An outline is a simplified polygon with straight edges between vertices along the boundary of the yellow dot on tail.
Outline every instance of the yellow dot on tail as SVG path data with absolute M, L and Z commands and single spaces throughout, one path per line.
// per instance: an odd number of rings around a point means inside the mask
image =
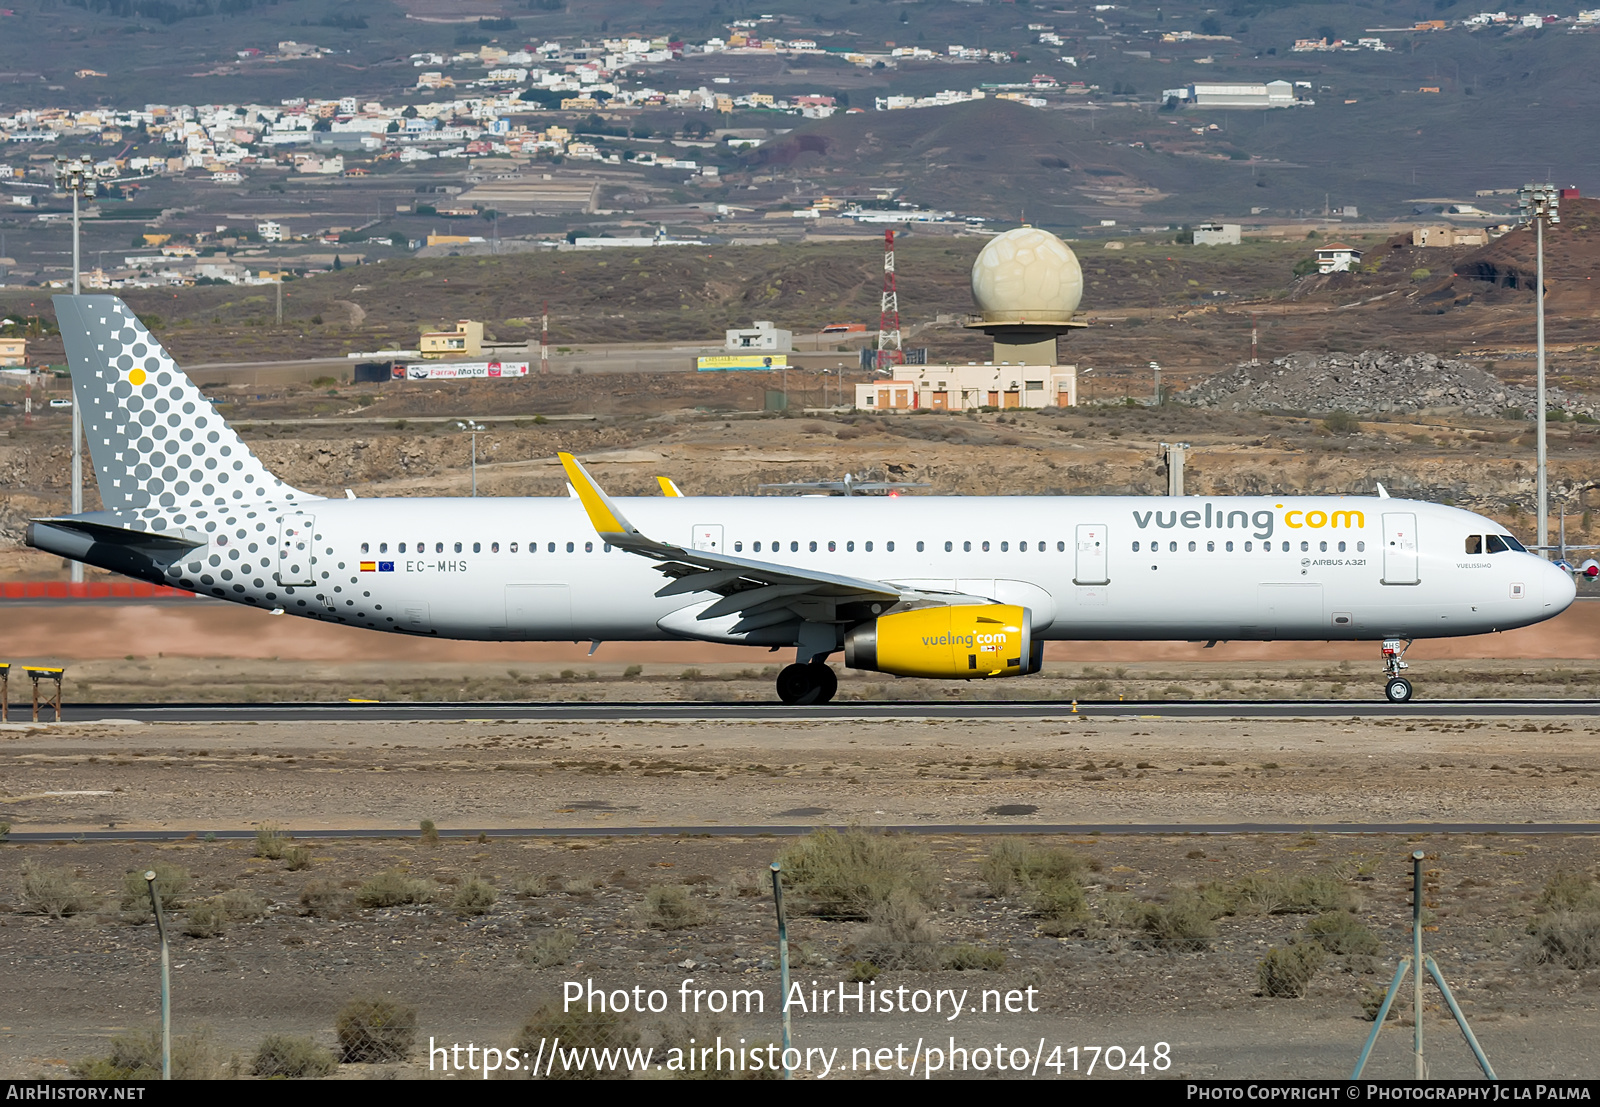
M 129 380 L 135 386 L 142 385 L 146 379 L 146 374 L 144 370 L 139 368 L 133 368 L 129 374 Z

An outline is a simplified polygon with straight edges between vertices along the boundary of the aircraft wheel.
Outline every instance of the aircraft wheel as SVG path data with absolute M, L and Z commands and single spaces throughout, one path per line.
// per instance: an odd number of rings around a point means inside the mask
M 1386 684 L 1386 699 L 1392 703 L 1407 703 L 1412 699 L 1413 691 L 1411 683 L 1403 678 L 1393 678 Z
M 818 697 L 812 702 L 821 703 L 830 702 L 836 693 L 838 685 L 837 675 L 831 667 L 825 663 L 813 663 L 807 667 L 817 670 L 811 675 L 818 688 Z
M 805 664 L 791 664 L 782 669 L 777 677 L 776 688 L 780 701 L 786 704 L 808 704 L 816 702 L 822 689 L 816 675 L 813 671 L 814 666 Z

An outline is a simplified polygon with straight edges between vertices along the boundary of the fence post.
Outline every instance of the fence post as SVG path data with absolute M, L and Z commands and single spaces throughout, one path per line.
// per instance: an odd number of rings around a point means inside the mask
M 1423 1053 L 1423 979 L 1422 930 L 1423 884 L 1422 864 L 1425 856 L 1423 851 L 1417 850 L 1412 852 L 1413 868 L 1413 939 L 1412 946 L 1414 1025 L 1414 1077 L 1418 1080 L 1425 1080 L 1426 1070 Z
M 789 988 L 789 955 L 786 930 L 786 917 L 784 908 L 780 873 L 781 869 L 780 863 L 774 862 L 770 864 L 778 929 L 780 985 L 780 999 L 782 1014 L 782 1046 L 784 1061 L 784 1079 L 792 1079 L 792 1074 L 787 1062 L 787 1053 L 791 1045 L 791 1022 L 787 999 Z
M 171 1080 L 170 958 L 169 949 L 160 897 L 156 887 L 156 872 L 147 870 L 144 875 L 153 906 L 160 947 L 160 987 L 162 1066 L 162 1080 Z

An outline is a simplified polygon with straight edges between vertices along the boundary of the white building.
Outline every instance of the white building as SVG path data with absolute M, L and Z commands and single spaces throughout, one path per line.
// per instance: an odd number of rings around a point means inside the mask
M 778 329 L 769 321 L 756 321 L 750 328 L 730 329 L 725 332 L 725 348 L 731 351 L 787 352 L 792 350 L 792 331 Z
M 863 410 L 888 412 L 921 410 L 960 411 L 989 407 L 999 409 L 1076 406 L 1076 366 L 1032 366 L 1012 364 L 896 366 L 894 378 L 856 384 L 855 408 Z
M 1241 224 L 1201 223 L 1193 227 L 1193 244 L 1198 245 L 1212 245 L 1241 244 Z
M 265 221 L 257 224 L 257 232 L 263 242 L 282 242 L 287 236 L 287 231 L 282 225 L 274 221 Z
M 1363 253 L 1354 247 L 1335 242 L 1319 248 L 1315 250 L 1319 273 L 1325 274 L 1348 271 L 1354 266 L 1359 265 Z
M 1214 108 L 1245 108 L 1256 109 L 1292 107 L 1296 101 L 1292 83 L 1286 81 L 1277 80 L 1261 84 L 1195 84 L 1188 86 L 1185 101 L 1197 107 Z

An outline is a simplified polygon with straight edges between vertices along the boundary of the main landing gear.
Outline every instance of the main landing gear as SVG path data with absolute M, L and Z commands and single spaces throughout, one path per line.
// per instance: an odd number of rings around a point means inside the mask
M 1411 682 L 1399 674 L 1409 666 L 1403 660 L 1404 654 L 1411 644 L 1411 640 L 1387 639 L 1382 642 L 1382 652 L 1388 677 L 1385 691 L 1388 702 L 1399 704 L 1408 702 L 1412 699 L 1413 689 Z
M 776 683 L 777 693 L 783 703 L 789 705 L 807 705 L 830 702 L 837 690 L 837 675 L 822 659 L 816 659 L 808 663 L 789 665 L 780 671 Z

